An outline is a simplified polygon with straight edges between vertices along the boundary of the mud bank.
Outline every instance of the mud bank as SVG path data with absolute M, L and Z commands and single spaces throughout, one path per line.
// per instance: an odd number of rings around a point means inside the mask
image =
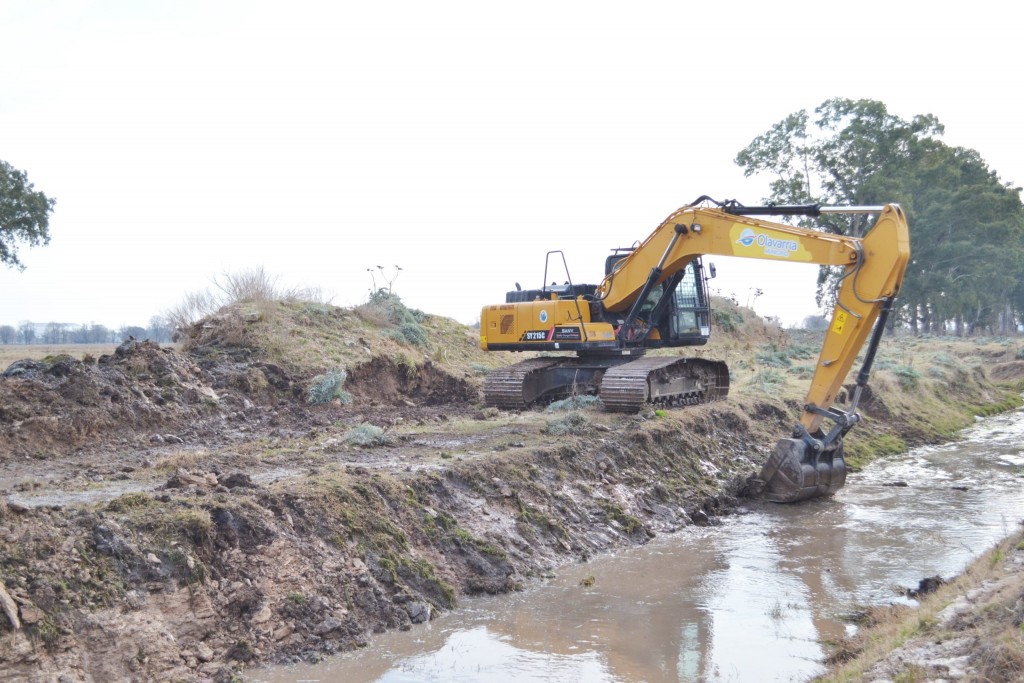
M 0 508 L 0 671 L 6 681 L 238 680 L 248 665 L 315 658 L 367 645 L 384 630 L 414 628 L 469 595 L 513 591 L 564 566 L 692 524 L 709 524 L 730 511 L 778 437 L 789 433 L 799 404 L 792 399 L 746 393 L 711 405 L 625 416 L 587 410 L 510 414 L 480 409 L 471 375 L 443 370 L 429 359 L 356 349 L 368 357 L 351 368 L 353 401 L 310 406 L 305 395 L 317 378 L 237 348 L 204 348 L 186 357 L 142 343 L 93 364 L 58 358 L 17 370 L 4 381 L 3 439 L 10 448 L 0 462 L 0 480 L 9 486 Z M 871 418 L 854 449 L 861 455 L 938 439 L 983 407 L 1019 404 L 1012 393 L 989 384 L 983 373 L 956 372 L 956 382 L 931 382 L 945 389 L 924 414 L 907 396 L 928 393 L 883 382 L 864 412 Z M 89 410 L 114 416 L 98 427 Z
M 598 438 L 568 435 L 543 444 L 547 421 L 522 422 L 509 434 L 500 433 L 490 453 L 443 458 L 435 465 L 393 470 L 359 464 L 361 449 L 333 453 L 306 472 L 263 487 L 241 472 L 200 472 L 171 476 L 161 489 L 124 494 L 100 506 L 45 508 L 6 505 L 0 518 L 5 547 L 3 582 L 17 608 L 18 628 L 5 624 L 0 667 L 8 680 L 229 680 L 247 663 L 314 657 L 366 645 L 375 631 L 409 628 L 457 605 L 458 596 L 511 591 L 568 563 L 692 524 L 707 524 L 731 507 L 747 476 L 759 466 L 759 439 L 739 410 L 724 404 L 657 419 L 592 417 Z
M 894 606 L 869 610 L 859 616 L 864 627 L 856 636 L 834 645 L 829 673 L 814 679 L 820 683 L 846 681 L 923 681 L 956 680 L 1007 682 L 1020 681 L 1024 674 L 1024 533 L 1019 529 L 979 558 L 959 576 L 952 578 L 921 599 L 919 607 Z

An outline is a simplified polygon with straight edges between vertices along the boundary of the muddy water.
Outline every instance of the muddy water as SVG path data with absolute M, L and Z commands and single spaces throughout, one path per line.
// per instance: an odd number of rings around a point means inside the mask
M 1024 411 L 981 421 L 955 444 L 922 449 L 882 462 L 853 477 L 836 498 L 789 506 L 755 504 L 713 528 L 694 529 L 657 539 L 648 546 L 561 570 L 556 580 L 516 595 L 468 601 L 460 610 L 408 632 L 375 637 L 369 649 L 316 664 L 249 672 L 247 679 L 269 683 L 295 681 L 408 683 L 413 682 L 583 681 L 592 682 L 719 681 L 802 681 L 822 671 L 822 643 L 846 632 L 842 617 L 861 605 L 910 600 L 898 592 L 927 576 L 953 576 L 990 545 L 1010 532 L 1024 515 Z M 591 576 L 595 580 L 589 588 L 580 583 Z

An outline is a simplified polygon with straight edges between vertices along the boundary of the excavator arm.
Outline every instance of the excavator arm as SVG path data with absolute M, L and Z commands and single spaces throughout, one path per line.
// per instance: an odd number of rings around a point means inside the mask
M 908 227 L 903 210 L 897 205 L 858 207 L 746 207 L 728 202 L 719 208 L 691 205 L 675 211 L 598 286 L 597 295 L 605 310 L 623 312 L 627 317 L 622 329 L 630 327 L 648 293 L 700 255 L 720 255 L 841 267 L 843 271 L 837 302 L 816 366 L 802 414 L 793 437 L 780 440 L 755 483 L 768 499 L 786 503 L 836 492 L 845 482 L 845 464 L 842 457 L 842 438 L 859 419 L 855 408 L 866 383 L 886 319 L 901 285 L 910 255 Z M 878 220 L 863 238 L 831 234 L 760 219 L 756 215 L 819 215 L 830 213 L 878 213 Z M 844 412 L 832 406 L 857 356 L 870 336 L 870 341 L 850 407 Z

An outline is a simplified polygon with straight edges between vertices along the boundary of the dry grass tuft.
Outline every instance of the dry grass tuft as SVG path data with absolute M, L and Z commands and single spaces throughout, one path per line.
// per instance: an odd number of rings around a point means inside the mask
M 187 293 L 179 304 L 162 313 L 174 330 L 183 330 L 203 319 L 212 316 L 225 307 L 234 304 L 253 304 L 260 308 L 262 304 L 278 301 L 300 301 L 325 303 L 322 289 L 315 287 L 299 287 L 287 288 L 280 285 L 280 277 L 271 275 L 262 266 L 231 273 L 225 273 L 213 279 L 212 288 Z
M 162 456 L 154 461 L 154 468 L 161 471 L 175 471 L 179 469 L 194 469 L 208 454 L 206 450 L 201 449 L 197 450 L 177 450 L 169 454 Z

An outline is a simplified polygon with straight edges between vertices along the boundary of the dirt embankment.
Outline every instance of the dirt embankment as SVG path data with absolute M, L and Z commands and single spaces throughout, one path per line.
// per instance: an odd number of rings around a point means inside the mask
M 210 342 L 181 353 L 145 342 L 128 342 L 108 357 L 78 361 L 67 356 L 14 364 L 0 381 L 0 536 L 0 673 L 13 681 L 230 680 L 249 663 L 313 658 L 367 644 L 375 631 L 411 628 L 456 605 L 459 596 L 510 591 L 560 566 L 691 524 L 709 524 L 731 507 L 779 434 L 788 434 L 798 401 L 756 391 L 695 408 L 622 416 L 593 411 L 508 414 L 480 408 L 474 360 L 454 346 L 420 356 L 357 332 L 337 344 L 348 351 L 346 390 L 320 406 L 309 404 L 310 390 L 325 379 L 248 346 Z M 1005 393 L 968 376 L 967 397 L 975 404 L 1005 399 Z M 338 322 L 345 313 L 309 311 L 289 337 L 296 340 L 320 316 Z M 880 393 L 875 400 L 897 421 L 906 417 L 898 400 Z M 460 352 L 467 356 L 459 371 L 441 364 Z
M 0 506 L 0 599 L 2 603 L 0 668 L 6 680 L 230 679 L 245 663 L 317 656 L 364 645 L 375 631 L 409 627 L 455 605 L 459 595 L 510 591 L 560 565 L 691 523 L 705 524 L 729 502 L 761 458 L 753 444 L 763 441 L 736 406 L 725 403 L 656 419 L 589 413 L 556 438 L 562 414 L 502 414 L 480 410 L 476 385 L 426 362 L 377 355 L 351 368 L 345 387 L 353 401 L 310 406 L 305 399 L 312 380 L 254 358 L 241 348 L 184 353 L 133 340 L 95 361 L 62 356 L 13 364 L 0 382 L 2 405 L 0 480 L 8 495 Z M 378 428 L 378 439 L 360 446 L 348 437 L 366 425 Z
M 896 606 L 870 608 L 861 615 L 862 630 L 843 643 L 835 644 L 829 673 L 814 679 L 822 683 L 836 681 L 926 681 L 959 680 L 1009 683 L 1024 680 L 1024 532 L 1019 530 L 981 557 L 960 576 L 948 582 L 933 579 L 918 607 Z

